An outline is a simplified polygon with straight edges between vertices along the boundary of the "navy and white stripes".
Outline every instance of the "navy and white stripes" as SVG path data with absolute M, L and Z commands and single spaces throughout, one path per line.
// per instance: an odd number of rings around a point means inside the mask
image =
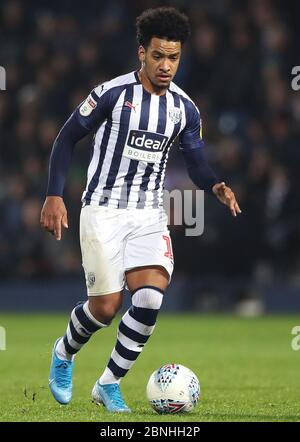
M 143 87 L 139 80 L 136 71 L 114 79 L 96 88 L 92 93 L 92 97 L 97 106 L 86 116 L 77 113 L 80 122 L 87 127 L 92 127 L 96 132 L 94 142 L 93 153 L 88 170 L 87 185 L 82 197 L 83 204 L 103 205 L 115 208 L 139 208 L 150 207 L 155 208 L 163 205 L 163 188 L 165 173 L 169 150 L 178 135 L 185 146 L 185 133 L 191 119 L 195 132 L 189 138 L 189 146 L 194 147 L 200 147 L 200 113 L 190 98 L 179 88 L 173 82 L 163 97 L 148 93 Z M 132 145 L 131 140 L 135 138 L 137 143 Z
M 103 373 L 100 379 L 100 383 L 103 384 L 118 382 L 123 378 L 135 362 L 154 330 L 158 313 L 161 307 L 164 293 L 162 290 L 154 286 L 144 286 L 135 290 L 132 294 L 132 305 L 129 309 L 123 316 L 118 328 L 117 341 L 113 350 L 106 368 Z M 71 318 L 64 336 L 58 343 L 56 350 L 57 356 L 62 359 L 72 360 L 74 356 L 90 338 L 92 334 L 102 328 L 107 327 L 107 324 L 102 324 L 93 317 L 86 302 L 76 306 L 71 313 Z
M 124 315 L 119 325 L 117 336 L 117 343 L 112 353 L 106 369 L 100 379 L 100 383 L 112 383 L 112 378 L 115 380 L 124 377 L 142 351 L 149 338 L 153 332 L 155 327 L 157 316 L 161 306 L 164 292 L 158 288 L 153 286 L 143 286 L 133 292 L 132 299 L 132 305 Z
M 73 310 L 71 314 L 71 318 L 67 328 L 67 330 L 61 342 L 58 343 L 57 350 L 57 354 L 61 353 L 64 357 L 64 350 L 67 355 L 74 355 L 80 350 L 82 346 L 88 342 L 93 333 L 102 328 L 108 326 L 105 324 L 103 324 L 96 320 L 91 314 L 88 307 L 88 302 L 76 306 Z M 62 346 L 65 348 L 63 350 Z

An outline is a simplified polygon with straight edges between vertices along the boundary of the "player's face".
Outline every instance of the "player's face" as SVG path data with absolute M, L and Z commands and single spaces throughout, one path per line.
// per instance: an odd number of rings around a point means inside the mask
M 142 73 L 146 80 L 150 82 L 154 89 L 167 89 L 170 83 L 174 77 L 178 68 L 181 54 L 181 41 L 170 41 L 154 37 L 150 40 L 150 43 L 146 50 L 144 47 L 140 46 L 139 51 L 139 58 L 142 63 Z

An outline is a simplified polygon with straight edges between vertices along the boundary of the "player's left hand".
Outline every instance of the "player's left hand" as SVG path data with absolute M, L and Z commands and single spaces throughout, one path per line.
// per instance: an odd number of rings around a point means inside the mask
M 226 186 L 224 182 L 222 182 L 214 185 L 212 189 L 214 193 L 221 202 L 229 207 L 233 216 L 237 217 L 236 216 L 241 213 L 241 210 L 236 200 L 235 195 L 231 188 Z

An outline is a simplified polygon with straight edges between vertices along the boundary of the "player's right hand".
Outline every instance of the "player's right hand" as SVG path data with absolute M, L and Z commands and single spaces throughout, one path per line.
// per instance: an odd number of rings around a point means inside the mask
M 66 229 L 68 226 L 67 211 L 64 202 L 62 198 L 58 196 L 48 196 L 45 201 L 41 212 L 40 223 L 43 228 L 50 233 L 54 235 L 56 240 L 61 240 L 61 228 L 62 224 Z

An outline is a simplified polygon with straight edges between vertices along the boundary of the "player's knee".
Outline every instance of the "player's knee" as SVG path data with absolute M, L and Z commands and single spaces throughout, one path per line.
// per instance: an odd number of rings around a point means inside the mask
M 121 305 L 121 301 L 120 300 L 116 300 L 109 302 L 103 302 L 103 300 L 99 297 L 100 298 L 92 299 L 94 300 L 89 299 L 89 307 L 91 312 L 95 318 L 96 319 L 100 322 L 105 324 L 110 325 L 113 319 L 116 315 L 119 310 Z
M 104 324 L 110 325 L 110 324 L 117 313 L 119 311 L 113 306 L 101 306 L 93 309 L 93 315 L 97 321 L 98 321 Z

